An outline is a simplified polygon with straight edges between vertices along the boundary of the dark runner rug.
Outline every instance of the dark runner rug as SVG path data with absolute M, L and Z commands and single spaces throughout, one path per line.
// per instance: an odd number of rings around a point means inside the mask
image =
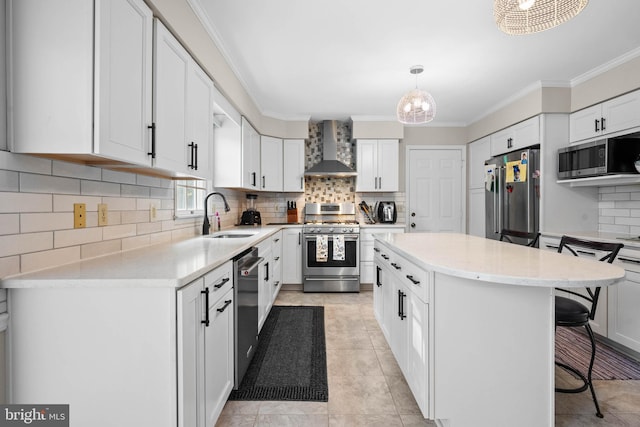
M 324 308 L 320 306 L 273 306 L 264 324 L 259 336 L 259 343 L 253 359 L 238 390 L 233 390 L 228 400 L 241 400 L 310 401 L 328 402 L 328 392 L 325 335 L 324 330 Z
M 640 379 L 640 363 L 615 349 L 601 342 L 596 341 L 596 356 L 593 369 L 592 378 L 595 380 L 636 380 Z M 556 352 L 556 360 L 561 361 L 567 364 L 574 366 L 581 371 L 586 373 L 588 367 L 591 351 L 591 345 L 587 335 L 576 330 L 585 328 L 576 328 L 558 327 L 555 334 Z

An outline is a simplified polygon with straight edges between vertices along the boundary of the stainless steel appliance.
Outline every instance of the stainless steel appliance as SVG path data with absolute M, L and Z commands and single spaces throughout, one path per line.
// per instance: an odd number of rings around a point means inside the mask
M 539 231 L 539 148 L 528 148 L 501 155 L 485 161 L 486 185 L 485 183 L 486 237 L 492 239 L 499 240 L 501 230 L 504 229 L 534 233 Z M 513 238 L 513 242 L 524 245 L 529 242 L 524 239 Z
M 397 219 L 397 215 L 396 206 L 395 202 L 391 201 L 384 201 L 378 203 L 377 210 L 377 214 L 378 222 L 383 223 L 395 223 Z
M 257 198 L 257 194 L 246 194 L 247 204 L 247 209 L 242 214 L 240 224 L 243 225 L 261 225 L 261 216 L 260 212 L 255 209 L 255 201 Z
M 303 227 L 303 288 L 305 292 L 359 292 L 360 285 L 359 278 L 359 235 L 360 231 L 356 216 L 355 203 L 307 203 L 305 207 L 305 223 Z M 322 248 L 322 243 L 326 243 L 326 247 Z
M 637 174 L 634 163 L 640 154 L 640 133 L 600 140 L 575 145 L 558 150 L 558 179 L 566 179 L 615 174 Z
M 243 378 L 257 348 L 258 338 L 258 265 L 262 260 L 258 255 L 258 248 L 250 248 L 234 258 L 234 306 L 235 310 L 234 325 L 235 358 L 234 383 L 234 389 L 238 388 Z

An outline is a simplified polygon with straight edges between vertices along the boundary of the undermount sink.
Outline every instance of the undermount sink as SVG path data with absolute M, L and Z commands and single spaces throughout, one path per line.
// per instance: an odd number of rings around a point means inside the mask
M 251 237 L 256 233 L 221 233 L 217 234 L 209 235 L 210 238 L 247 238 Z

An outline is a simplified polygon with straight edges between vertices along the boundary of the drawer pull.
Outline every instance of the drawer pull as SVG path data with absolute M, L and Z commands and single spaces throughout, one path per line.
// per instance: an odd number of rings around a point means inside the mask
M 274 261 L 278 261 L 280 258 L 281 257 L 276 257 L 275 256 Z
M 225 300 L 225 303 L 223 307 L 216 309 L 218 310 L 216 311 L 221 313 L 225 311 L 227 307 L 231 304 L 232 300 Z
M 386 260 L 389 260 L 389 256 L 388 256 L 385 254 L 381 254 L 381 257 Z
M 225 284 L 231 279 L 229 277 L 225 277 L 221 282 L 213 286 L 217 289 L 221 288 Z
M 274 287 L 278 287 L 280 283 L 279 281 L 275 281 L 274 283 Z
M 640 264 L 640 260 L 636 259 L 634 259 L 623 257 L 618 256 L 618 258 L 617 259 L 621 261 L 626 262 L 637 264 Z
M 411 275 L 406 275 L 406 278 L 410 280 L 413 284 L 418 285 L 416 284 L 420 284 L 420 281 L 413 279 L 415 278 Z
M 378 253 L 380 252 L 380 249 L 376 247 L 374 247 L 373 250 Z
M 395 263 L 391 263 L 391 264 L 396 270 L 400 270 L 401 268 L 401 266 L 400 266 Z

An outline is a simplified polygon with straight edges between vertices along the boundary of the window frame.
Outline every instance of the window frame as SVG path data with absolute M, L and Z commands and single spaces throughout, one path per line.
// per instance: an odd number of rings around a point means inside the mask
M 204 215 L 204 199 L 209 191 L 210 186 L 208 180 L 196 179 L 183 179 L 174 181 L 174 219 L 200 217 Z M 186 196 L 180 193 L 184 189 L 193 189 L 196 193 L 194 196 L 195 201 L 193 201 L 195 208 L 183 208 L 179 209 L 180 206 L 187 206 L 190 202 Z

